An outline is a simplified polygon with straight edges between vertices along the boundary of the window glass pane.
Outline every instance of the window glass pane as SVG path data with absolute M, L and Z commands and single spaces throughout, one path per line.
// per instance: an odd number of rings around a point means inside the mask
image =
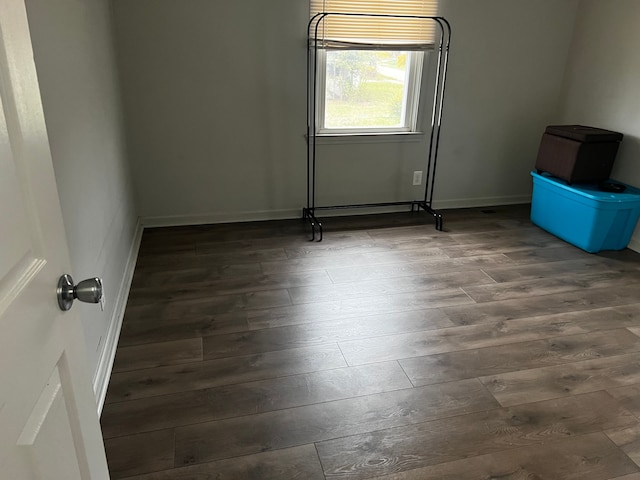
M 328 50 L 326 56 L 325 113 L 324 128 L 357 128 L 402 127 L 406 126 L 405 120 L 409 62 L 410 52 L 394 51 Z

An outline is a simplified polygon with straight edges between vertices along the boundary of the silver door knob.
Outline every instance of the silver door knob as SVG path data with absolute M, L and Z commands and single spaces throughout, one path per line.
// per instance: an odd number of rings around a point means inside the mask
M 57 288 L 57 298 L 60 309 L 66 311 L 70 309 L 73 303 L 74 299 L 87 303 L 100 303 L 103 293 L 102 279 L 97 277 L 84 280 L 75 285 L 73 283 L 73 278 L 69 275 L 65 274 L 60 277 Z

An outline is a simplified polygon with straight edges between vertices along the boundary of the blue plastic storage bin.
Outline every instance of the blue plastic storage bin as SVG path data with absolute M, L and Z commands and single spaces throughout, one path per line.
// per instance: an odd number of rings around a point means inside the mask
M 621 193 L 602 192 L 596 184 L 568 185 L 565 181 L 548 175 L 531 172 L 533 179 L 533 193 L 531 213 L 532 222 L 545 230 L 570 243 L 588 252 L 594 253 L 603 250 L 620 250 L 625 248 L 629 242 L 640 214 L 640 189 L 626 185 L 625 191 Z

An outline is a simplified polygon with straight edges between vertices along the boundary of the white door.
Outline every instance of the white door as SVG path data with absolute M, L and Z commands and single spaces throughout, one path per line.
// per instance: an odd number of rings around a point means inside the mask
M 50 479 L 54 480 L 109 479 L 95 400 L 87 371 L 82 328 L 74 309 L 63 313 L 58 307 L 55 294 L 58 276 L 69 271 L 70 265 L 41 103 L 27 21 L 24 0 L 0 0 L 0 413 L 0 479 L 7 480 Z

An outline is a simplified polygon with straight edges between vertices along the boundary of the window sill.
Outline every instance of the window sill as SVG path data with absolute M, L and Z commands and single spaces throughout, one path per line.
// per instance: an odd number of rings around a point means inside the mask
M 329 134 L 319 134 L 315 136 L 317 145 L 328 144 L 340 144 L 347 143 L 351 144 L 364 143 L 394 143 L 417 142 L 422 141 L 425 137 L 424 132 L 386 132 L 382 133 L 359 133 L 337 134 L 333 133 Z

